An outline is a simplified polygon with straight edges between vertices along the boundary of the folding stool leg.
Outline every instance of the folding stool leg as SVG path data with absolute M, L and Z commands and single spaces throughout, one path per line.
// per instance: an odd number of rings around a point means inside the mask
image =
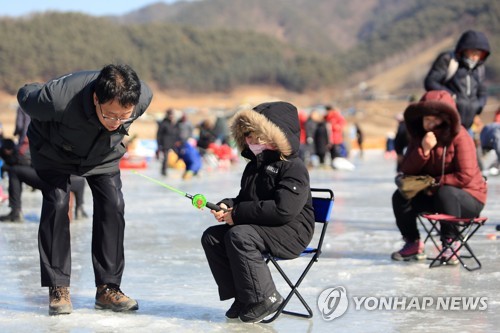
M 475 224 L 471 222 L 458 226 L 454 223 L 442 221 L 444 223 L 448 223 L 452 225 L 456 233 L 456 235 L 449 244 L 444 244 L 442 249 L 436 258 L 434 258 L 429 267 L 437 267 L 446 264 L 454 254 L 456 256 L 463 267 L 469 271 L 473 271 L 481 268 L 482 267 L 480 262 L 470 247 L 467 242 L 475 233 L 481 226 L 481 224 Z M 464 262 L 463 258 L 473 259 L 477 265 L 471 268 Z M 443 262 L 441 260 L 441 256 L 449 249 L 453 254 Z M 468 251 L 470 255 L 459 255 L 458 253 L 463 247 Z M 457 249 L 453 249 L 452 244 L 457 241 L 460 243 Z
M 451 250 L 455 256 L 456 255 L 463 267 L 469 271 L 480 269 L 482 267 L 480 262 L 472 250 L 472 248 L 468 245 L 468 241 L 475 233 L 481 226 L 481 224 L 476 224 L 471 222 L 464 225 L 459 226 L 453 225 L 457 233 L 457 235 L 453 241 L 459 241 L 460 244 L 457 249 L 453 249 L 451 246 Z M 471 268 L 464 262 L 462 258 L 471 259 L 475 260 L 476 266 Z M 457 254 L 461 248 L 465 248 L 469 253 L 471 255 L 459 255 Z M 463 229 L 461 231 L 459 230 L 460 226 Z
M 418 214 L 418 219 L 420 223 L 426 232 L 426 236 L 423 242 L 425 244 L 429 238 L 431 240 L 438 252 L 440 251 L 440 247 L 434 238 L 432 234 L 433 231 L 436 231 L 439 236 L 440 232 L 440 229 L 439 231 L 438 225 L 439 221 L 428 218 L 426 218 L 429 223 L 431 224 L 431 228 L 429 230 L 425 224 L 423 220 L 425 218 L 419 215 Z M 427 258 L 431 260 L 434 258 Z
M 266 264 L 272 263 L 287 283 L 291 290 L 286 297 L 274 315 L 269 318 L 261 321 L 263 323 L 269 323 L 275 320 L 281 313 L 304 318 L 313 318 L 313 312 L 298 290 L 300 285 L 315 262 L 317 262 L 321 254 L 321 250 L 327 227 L 329 223 L 334 200 L 334 194 L 332 190 L 328 189 L 312 188 L 310 192 L 320 193 L 319 197 L 312 195 L 312 203 L 314 210 L 315 225 L 321 224 L 321 233 L 318 239 L 317 246 L 308 246 L 298 257 L 306 256 L 310 259 L 300 276 L 294 284 L 288 277 L 277 261 L 281 259 L 265 253 Z M 295 295 L 308 313 L 302 313 L 290 311 L 286 311 L 285 308 L 294 295 Z
M 299 292 L 298 289 L 299 286 L 307 274 L 309 270 L 317 259 L 317 255 L 315 254 L 294 285 L 277 262 L 273 257 L 268 257 L 267 262 L 271 261 L 275 267 L 289 286 L 291 290 L 283 302 L 280 306 L 277 311 L 271 318 L 267 319 L 261 321 L 261 323 L 269 323 L 273 321 L 282 313 L 290 315 L 295 316 L 306 318 L 312 318 L 313 314 L 311 309 L 305 300 Z M 306 310 L 308 314 L 284 310 L 286 306 L 291 299 L 294 295 L 298 298 Z
M 448 243 L 443 244 L 442 249 L 441 249 L 436 257 L 431 259 L 432 260 L 429 266 L 430 268 L 437 267 L 444 265 L 446 265 L 449 260 L 455 255 L 458 259 L 463 266 L 464 264 L 462 260 L 459 255 L 457 255 L 458 250 L 462 247 L 462 243 L 455 251 L 451 245 L 459 239 L 458 235 L 457 235 Z M 444 262 L 442 259 L 442 255 L 449 249 L 452 253 L 452 255 L 448 257 Z

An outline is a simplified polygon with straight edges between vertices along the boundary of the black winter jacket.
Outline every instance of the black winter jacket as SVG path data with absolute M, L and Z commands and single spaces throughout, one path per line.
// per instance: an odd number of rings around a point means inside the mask
M 31 158 L 28 149 L 20 149 L 20 147 L 14 143 L 13 139 L 4 139 L 1 144 L 0 151 L 0 157 L 4 162 L 4 168 L 6 169 L 11 166 L 21 165 L 26 166 L 31 166 Z
M 314 215 L 310 190 L 308 171 L 303 162 L 298 156 L 300 127 L 296 108 L 291 104 L 283 102 L 274 102 L 261 105 L 253 110 L 245 110 L 238 113 L 233 119 L 231 127 L 232 133 L 239 147 L 242 151 L 242 156 L 249 159 L 241 179 L 241 187 L 237 197 L 221 200 L 229 207 L 233 207 L 232 216 L 235 225 L 248 224 L 253 226 L 271 247 L 271 254 L 285 258 L 293 258 L 299 255 L 310 242 L 314 231 Z M 267 150 L 256 156 L 251 152 L 246 144 L 244 133 L 252 131 L 276 148 L 276 150 Z M 281 246 L 273 247 L 278 242 Z
M 43 84 L 36 83 L 28 84 L 20 89 L 17 96 L 20 107 L 32 118 L 28 131 L 33 166 L 37 169 L 51 169 L 66 173 L 86 176 L 119 171 L 119 160 L 125 154 L 126 149 L 122 141 L 132 122 L 121 125 L 117 130 L 111 132 L 104 128 L 98 119 L 93 101 L 93 97 L 95 81 L 100 71 L 83 71 L 66 75 Z M 150 89 L 145 83 L 141 81 L 141 94 L 139 103 L 135 106 L 132 117 L 136 119 L 144 113 L 152 99 L 152 93 Z
M 165 118 L 158 124 L 157 139 L 158 148 L 161 150 L 167 151 L 174 148 L 176 140 L 178 139 L 178 130 L 174 122 L 167 118 Z
M 461 119 L 461 123 L 466 129 L 470 128 L 474 120 L 474 116 L 481 113 L 487 101 L 487 89 L 484 83 L 484 63 L 491 52 L 488 40 L 483 33 L 472 31 L 467 31 L 462 35 L 457 44 L 454 52 L 446 52 L 442 53 L 437 57 L 425 79 L 424 84 L 426 91 L 435 90 L 446 90 L 454 97 Z M 465 49 L 478 49 L 486 52 L 486 57 L 479 62 L 474 68 L 469 69 L 463 60 L 462 54 Z M 448 80 L 446 80 L 450 61 L 453 58 L 457 59 L 459 65 L 457 70 L 453 76 Z

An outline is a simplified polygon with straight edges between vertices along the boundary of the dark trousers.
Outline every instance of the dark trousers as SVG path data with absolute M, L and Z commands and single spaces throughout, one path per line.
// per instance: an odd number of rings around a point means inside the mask
M 332 144 L 332 146 L 330 149 L 331 160 L 333 161 L 334 159 L 338 157 L 342 157 L 342 145 L 340 144 Z
M 317 154 L 319 160 L 319 164 L 322 165 L 324 165 L 325 161 L 325 153 L 320 153 L 322 154 Z
M 161 164 L 160 171 L 162 175 L 166 176 L 168 172 L 168 157 L 170 149 L 162 149 L 161 152 Z
M 107 284 L 111 283 L 120 285 L 124 266 L 124 250 L 123 246 L 125 222 L 124 217 L 124 204 L 120 172 L 110 174 L 95 175 L 86 177 L 93 196 L 92 259 L 96 285 Z M 71 262 L 70 233 L 68 212 L 69 200 L 70 176 L 47 170 L 39 170 L 38 175 L 48 184 L 42 189 L 43 199 L 38 238 L 41 270 L 41 286 L 70 286 Z
M 248 304 L 262 301 L 276 290 L 269 268 L 264 259 L 262 253 L 267 251 L 268 247 L 262 238 L 251 225 L 243 225 L 231 226 L 225 224 L 209 227 L 204 233 L 201 240 L 211 271 L 218 286 L 220 300 L 226 300 L 234 297 L 242 303 Z
M 9 186 L 8 190 L 9 194 L 9 206 L 14 210 L 22 210 L 22 184 L 24 183 L 36 189 L 42 190 L 46 184 L 40 177 L 32 166 L 24 165 L 14 165 L 9 167 L 7 171 L 9 175 Z M 83 177 L 71 175 L 70 191 L 75 194 L 75 203 L 77 207 L 83 206 L 84 198 L 85 179 Z
M 424 212 L 448 214 L 453 216 L 469 218 L 478 216 L 483 209 L 484 205 L 468 193 L 463 190 L 456 187 L 446 185 L 439 188 L 436 194 L 429 196 L 422 192 L 409 201 L 403 198 L 399 191 L 395 191 L 392 198 L 393 211 L 396 219 L 396 223 L 404 239 L 410 243 L 420 238 L 419 232 L 417 226 L 417 215 Z M 454 234 L 453 227 L 447 224 L 441 224 L 441 239 L 453 238 Z
M 80 176 L 72 175 L 70 177 L 70 191 L 74 193 L 75 201 L 75 206 L 77 207 L 81 207 L 84 203 L 85 178 Z
M 38 189 L 42 189 L 45 184 L 40 178 L 33 167 L 25 165 L 13 165 L 8 168 L 9 182 L 9 186 L 8 190 L 9 194 L 9 206 L 14 210 L 22 210 L 22 202 L 21 198 L 22 192 L 22 184 L 24 183 L 34 188 Z

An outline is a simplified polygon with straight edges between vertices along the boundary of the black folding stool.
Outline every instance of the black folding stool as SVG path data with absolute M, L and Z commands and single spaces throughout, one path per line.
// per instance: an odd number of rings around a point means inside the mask
M 429 239 L 431 239 L 439 253 L 435 258 L 427 258 L 431 261 L 429 268 L 445 265 L 455 255 L 463 267 L 469 271 L 479 270 L 482 267 L 480 262 L 474 253 L 468 242 L 480 227 L 487 221 L 487 217 L 463 218 L 459 218 L 451 215 L 443 214 L 423 214 L 417 217 L 427 233 L 424 243 Z M 433 237 L 440 234 L 438 225 L 441 223 L 445 223 L 451 225 L 455 231 L 455 236 L 448 244 L 444 244 L 441 248 Z M 449 249 L 453 254 L 447 258 L 443 262 L 442 255 Z M 464 260 L 465 259 L 472 259 L 474 266 L 470 268 Z M 468 254 L 464 255 L 458 253 L 461 248 L 467 249 Z M 424 218 L 431 224 L 431 228 L 425 227 Z M 454 242 L 458 242 L 459 245 L 455 250 L 452 245 Z
M 278 261 L 283 261 L 288 260 L 273 256 L 269 254 L 264 254 L 267 265 L 270 261 L 278 271 L 289 286 L 291 290 L 275 314 L 268 319 L 261 321 L 263 323 L 269 323 L 273 321 L 282 313 L 289 315 L 305 318 L 311 318 L 313 314 L 312 310 L 297 289 L 314 263 L 317 262 L 321 254 L 323 242 L 329 222 L 334 200 L 334 195 L 333 191 L 329 189 L 311 188 L 316 226 L 321 225 L 321 233 L 315 246 L 307 247 L 298 258 L 308 256 L 312 256 L 307 265 L 294 285 L 290 279 L 278 263 Z M 285 307 L 294 295 L 298 298 L 308 313 L 302 313 L 285 310 Z

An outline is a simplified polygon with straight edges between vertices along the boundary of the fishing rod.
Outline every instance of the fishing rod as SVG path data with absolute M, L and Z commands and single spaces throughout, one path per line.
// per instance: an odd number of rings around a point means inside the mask
M 199 209 L 206 207 L 212 210 L 219 211 L 224 209 L 215 204 L 207 201 L 206 197 L 202 194 L 198 194 L 192 195 L 177 189 L 169 185 L 151 177 L 145 175 L 133 170 L 132 172 L 150 181 L 170 190 L 183 196 L 190 199 L 193 206 Z

